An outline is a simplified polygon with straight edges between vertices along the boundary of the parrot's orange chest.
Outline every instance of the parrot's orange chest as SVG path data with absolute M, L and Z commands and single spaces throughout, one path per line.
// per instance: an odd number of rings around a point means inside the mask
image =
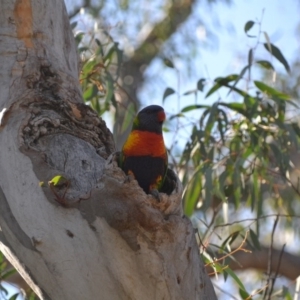
M 125 156 L 148 156 L 166 158 L 166 150 L 162 134 L 147 131 L 133 130 L 130 134 L 128 138 L 123 147 L 123 152 Z

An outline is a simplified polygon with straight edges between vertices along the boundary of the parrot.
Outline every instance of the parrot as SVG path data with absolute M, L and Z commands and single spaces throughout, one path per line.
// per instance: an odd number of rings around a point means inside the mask
M 158 195 L 162 190 L 165 178 L 168 171 L 168 156 L 163 137 L 162 130 L 162 125 L 166 118 L 164 109 L 158 105 L 150 105 L 141 110 L 134 119 L 132 129 L 122 148 L 120 156 L 120 166 L 127 175 L 132 175 L 146 194 L 152 194 L 157 198 Z

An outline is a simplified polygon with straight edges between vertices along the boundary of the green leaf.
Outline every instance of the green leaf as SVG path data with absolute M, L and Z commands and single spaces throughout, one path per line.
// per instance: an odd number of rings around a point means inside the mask
M 235 87 L 236 86 L 232 86 L 228 84 L 224 84 L 224 86 L 229 88 L 231 92 L 231 90 L 232 90 L 239 94 L 240 95 L 244 97 L 248 97 L 251 95 L 247 94 L 248 93 L 244 91 Z
M 288 73 L 290 72 L 290 68 L 288 63 L 285 58 L 281 52 L 279 48 L 272 44 L 264 43 L 264 46 L 266 49 L 268 51 L 279 61 L 283 64 L 285 68 Z
M 204 125 L 204 121 L 206 117 L 211 111 L 211 107 L 208 108 L 203 112 L 199 121 L 200 127 L 202 129 Z
M 277 97 L 283 100 L 290 100 L 290 96 L 286 94 L 282 93 L 271 87 L 262 82 L 258 81 L 254 81 L 255 86 L 264 93 L 271 97 Z
M 235 74 L 233 74 L 226 77 L 219 77 L 215 79 L 216 84 L 209 90 L 205 97 L 206 98 L 213 94 L 216 91 L 221 87 L 223 86 L 227 86 L 227 85 L 229 82 L 237 80 L 239 77 L 239 75 Z
M 79 47 L 78 50 L 79 53 L 85 52 L 85 51 L 89 50 L 89 47 L 85 46 L 81 47 Z
M 242 299 L 246 299 L 249 300 L 253 299 L 245 290 L 241 289 L 239 289 L 239 293 L 242 298 Z
M 220 131 L 221 138 L 223 142 L 224 144 L 225 142 L 225 138 L 224 133 L 226 132 L 228 124 L 228 119 L 226 114 L 223 110 L 219 109 L 218 127 L 219 133 Z
M 229 93 L 228 94 L 232 91 L 231 90 L 234 90 L 240 94 L 240 91 L 242 90 L 235 89 L 236 84 L 237 85 L 241 78 L 243 78 L 244 75 L 249 68 L 250 71 L 251 65 L 248 65 L 244 67 L 240 73 L 238 77 L 234 83 L 233 86 L 226 85 L 230 88 L 230 89 Z M 249 57 L 248 60 L 250 60 Z
M 252 28 L 255 23 L 254 21 L 250 20 L 251 21 L 247 21 L 244 27 L 244 30 L 247 35 L 248 36 L 249 36 L 248 33 L 248 31 Z
M 113 61 L 113 57 L 116 52 L 115 44 L 113 44 L 109 49 L 105 56 L 103 57 L 103 61 L 105 65 L 106 66 L 111 65 L 109 64 Z
M 92 70 L 95 66 L 97 62 L 95 61 L 97 60 L 92 59 L 90 60 L 84 64 L 83 69 L 82 67 L 82 72 L 86 74 L 84 77 L 85 77 L 90 73 L 91 73 Z
M 184 96 L 197 93 L 197 89 L 192 89 L 194 90 L 190 90 L 184 93 L 183 96 Z
M 12 275 L 16 273 L 17 272 L 16 269 L 13 268 L 6 271 L 3 271 L 1 274 L 1 280 L 4 280 L 8 278 Z
M 102 47 L 100 40 L 96 38 L 95 37 L 95 41 L 97 45 L 97 46 L 102 48 L 101 45 Z
M 250 236 L 254 246 L 255 246 L 256 249 L 261 250 L 260 244 L 258 238 L 258 237 L 255 232 L 251 229 L 250 230 Z
M 206 141 L 210 137 L 211 131 L 215 122 L 217 121 L 218 111 L 218 104 L 217 102 L 213 104 L 210 110 L 210 113 L 205 127 L 205 131 Z
M 221 246 L 220 249 L 221 250 L 223 251 L 226 247 L 227 245 L 231 245 L 236 239 L 239 236 L 240 232 L 241 231 L 236 231 L 232 233 L 224 240 L 224 241 Z
M 8 299 L 11 300 L 16 300 L 20 294 L 21 293 L 17 293 L 13 295 Z
M 109 102 L 112 100 L 114 93 L 114 84 L 113 79 L 109 73 L 106 73 L 106 89 L 105 102 L 111 103 Z
M 197 85 L 197 89 L 202 92 L 203 91 L 206 80 L 207 79 L 203 78 L 199 80 L 198 79 Z
M 292 300 L 293 299 L 289 291 L 289 288 L 283 285 L 282 290 L 282 291 L 281 295 L 282 299 L 288 300 Z
M 119 75 L 122 65 L 123 60 L 123 56 L 124 52 L 123 51 L 119 49 L 118 44 L 119 43 L 115 43 L 115 46 L 117 58 L 117 66 L 116 75 Z
M 253 187 L 251 193 L 251 211 L 254 211 L 254 209 L 256 201 L 259 201 L 259 197 L 261 193 L 260 192 L 260 183 L 258 175 L 257 170 L 254 170 L 252 178 L 253 183 Z
M 64 177 L 62 175 L 58 175 L 54 177 L 47 183 L 50 184 L 54 184 L 52 185 L 57 186 L 65 184 L 68 180 Z
M 85 102 L 89 101 L 90 99 L 97 95 L 98 90 L 97 87 L 93 84 L 91 85 L 85 90 L 83 94 L 83 98 Z
M 232 277 L 236 282 L 240 288 L 244 291 L 246 291 L 246 290 L 243 284 L 234 272 L 228 267 L 229 268 L 225 268 L 224 271 Z
M 206 169 L 205 174 L 205 197 L 203 205 L 203 210 L 206 211 L 206 209 L 210 206 L 213 194 L 213 173 L 212 166 L 210 166 Z M 215 149 L 212 147 L 211 151 L 213 151 Z
M 190 111 L 197 109 L 208 108 L 210 108 L 210 106 L 206 105 L 191 105 L 184 107 L 181 111 L 182 113 Z
M 172 119 L 184 117 L 184 114 L 180 113 L 177 114 L 169 116 L 168 120 L 171 121 Z
M 269 70 L 273 70 L 273 71 L 275 70 L 273 66 L 269 61 L 264 60 L 260 60 L 255 62 L 257 63 L 263 67 L 264 68 Z
M 268 43 L 266 43 L 269 50 L 270 52 L 271 50 L 271 44 L 270 39 L 267 32 L 263 31 L 264 36 L 267 42 Z
M 248 53 L 248 66 L 251 66 L 253 61 L 253 49 L 251 48 Z
M 192 215 L 199 200 L 201 196 L 202 184 L 202 173 L 199 169 L 192 178 L 187 187 L 186 194 L 185 192 L 184 199 L 185 199 L 184 204 L 184 213 L 189 217 Z
M 164 58 L 163 61 L 166 66 L 172 68 L 174 68 L 174 64 L 173 63 L 170 59 L 166 58 Z
M 76 44 L 79 45 L 82 40 L 84 36 L 84 34 L 85 33 L 81 32 L 79 33 L 75 36 L 75 38 Z
M 121 133 L 125 132 L 129 127 L 132 124 L 133 118 L 135 114 L 135 107 L 133 103 L 131 102 L 128 106 L 125 114 L 123 123 L 121 129 Z
M 240 159 L 238 158 L 235 163 L 235 166 L 232 179 L 233 180 L 233 184 L 234 190 L 233 194 L 235 202 L 235 208 L 237 209 L 239 206 L 241 201 L 242 195 L 242 185 L 240 168 L 239 167 Z
M 71 25 L 72 30 L 77 26 L 77 22 L 72 22 Z
M 257 99 L 258 98 L 248 97 L 244 97 L 244 101 L 246 114 L 250 117 L 257 114 L 257 109 L 259 102 Z
M 216 83 L 207 93 L 205 97 L 206 98 L 210 96 L 211 95 L 221 87 L 223 86 L 219 83 Z
M 220 102 L 219 105 L 222 106 L 226 107 L 234 111 L 236 111 L 236 112 L 245 116 L 248 117 L 247 111 L 245 109 L 245 105 L 242 103 L 235 102 L 229 103 Z
M 169 96 L 175 93 L 175 90 L 171 88 L 168 87 L 168 89 L 167 87 L 163 95 L 163 103 L 165 99 Z
M 6 290 L 2 284 L 0 284 L 0 294 L 1 294 L 5 293 L 3 294 L 8 295 L 8 293 L 7 288 Z

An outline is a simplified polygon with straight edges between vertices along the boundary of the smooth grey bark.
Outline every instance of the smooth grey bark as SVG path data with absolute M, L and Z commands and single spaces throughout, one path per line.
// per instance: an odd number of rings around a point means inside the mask
M 78 79 L 78 59 L 75 45 L 63 1 L 59 0 L 0 0 L 0 99 L 0 249 L 41 299 L 216 299 L 212 285 L 201 260 L 190 221 L 182 215 L 181 196 L 182 189 L 180 181 L 171 197 L 161 193 L 161 203 L 144 193 L 135 181 L 129 178 L 118 168 L 113 155 L 114 147 L 112 136 L 102 120 L 98 118 L 96 113 L 83 104 Z M 40 181 L 46 183 L 58 174 L 67 179 L 67 184 L 53 188 L 39 186 Z

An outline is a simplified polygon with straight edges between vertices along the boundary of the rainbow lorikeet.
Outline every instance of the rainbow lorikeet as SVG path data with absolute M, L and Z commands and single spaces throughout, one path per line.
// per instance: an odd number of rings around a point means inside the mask
M 166 118 L 164 110 L 161 106 L 155 105 L 150 105 L 140 111 L 134 120 L 132 130 L 122 148 L 120 159 L 120 166 L 126 174 L 133 175 L 145 193 L 158 194 L 156 193 L 162 191 L 168 168 L 168 157 L 162 133 L 162 125 Z

